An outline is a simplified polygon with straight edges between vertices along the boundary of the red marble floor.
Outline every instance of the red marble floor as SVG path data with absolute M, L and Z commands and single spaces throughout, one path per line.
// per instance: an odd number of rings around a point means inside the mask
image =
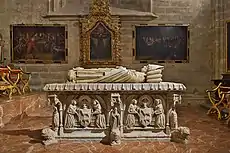
M 206 115 L 206 110 L 197 106 L 188 106 L 184 107 L 179 107 L 178 110 L 180 125 L 187 126 L 190 128 L 191 132 L 190 141 L 188 145 L 178 144 L 170 142 L 156 142 L 140 141 L 124 142 L 119 146 L 109 146 L 101 144 L 98 142 L 90 142 L 80 143 L 72 141 L 62 141 L 57 144 L 52 145 L 48 146 L 44 146 L 39 142 L 41 141 L 40 134 L 40 129 L 49 126 L 51 119 L 50 114 L 51 114 L 49 109 L 40 109 L 35 112 L 37 113 L 32 113 L 25 115 L 12 119 L 10 123 L 0 130 L 0 153 L 207 153 L 226 153 L 230 152 L 230 130 L 227 126 L 221 122 L 214 119 Z

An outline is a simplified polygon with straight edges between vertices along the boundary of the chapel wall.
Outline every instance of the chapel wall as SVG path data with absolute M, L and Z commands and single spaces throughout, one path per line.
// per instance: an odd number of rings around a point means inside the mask
M 192 93 L 203 94 L 206 89 L 211 87 L 211 83 L 210 81 L 213 76 L 212 68 L 213 64 L 211 60 L 212 58 L 212 51 L 215 50 L 214 41 L 213 29 L 212 27 L 213 21 L 211 1 L 207 0 L 153 0 L 152 5 L 152 11 L 157 14 L 159 18 L 149 23 L 186 23 L 190 24 L 191 31 L 190 36 L 190 62 L 182 64 L 181 63 L 175 64 L 162 64 L 165 66 L 164 75 L 164 79 L 167 81 L 182 82 L 188 87 L 188 93 Z M 47 13 L 47 0 L 3 0 L 2 5 L 0 7 L 0 33 L 2 33 L 6 42 L 4 50 L 7 61 L 10 62 L 10 24 L 17 24 L 21 23 L 28 24 L 33 24 L 37 23 L 42 24 L 51 24 L 56 23 L 68 25 L 68 64 L 19 64 L 27 71 L 33 72 L 33 76 L 31 82 L 32 86 L 42 83 L 43 85 L 46 83 L 61 82 L 65 81 L 68 69 L 79 65 L 79 27 L 79 23 L 76 21 L 51 21 L 42 17 Z M 122 65 L 139 70 L 144 64 L 134 62 L 133 52 L 132 35 L 133 25 L 142 23 L 135 21 L 122 21 L 121 36 L 121 44 L 122 50 L 121 54 L 122 58 Z
M 168 81 L 182 82 L 186 85 L 188 89 L 187 93 L 204 94 L 206 89 L 211 87 L 211 79 L 214 78 L 214 73 L 212 69 L 213 65 L 213 57 L 212 53 L 215 49 L 215 35 L 213 25 L 213 21 L 212 6 L 210 0 L 166 0 L 162 1 L 158 0 L 153 0 L 153 6 L 152 8 L 153 12 L 157 14 L 160 17 L 148 23 L 175 23 L 190 24 L 190 59 L 189 63 L 181 64 L 182 63 L 170 64 L 171 63 L 163 64 L 166 68 L 163 72 L 163 80 Z M 144 64 L 134 63 L 132 55 L 132 43 L 130 40 L 133 38 L 131 33 L 133 24 L 139 24 L 134 22 L 122 22 L 122 42 L 123 50 L 122 55 L 123 59 L 123 65 L 127 66 L 131 65 L 131 68 L 140 69 Z

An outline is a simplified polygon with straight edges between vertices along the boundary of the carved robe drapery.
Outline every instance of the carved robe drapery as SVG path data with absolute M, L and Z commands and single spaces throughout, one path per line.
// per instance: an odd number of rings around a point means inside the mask
M 156 105 L 155 110 L 156 118 L 155 122 L 156 126 L 160 128 L 164 128 L 165 126 L 165 117 L 163 105 L 160 103 Z
M 137 114 L 138 106 L 133 104 L 130 104 L 129 109 L 128 107 L 128 111 L 129 115 L 128 113 L 126 123 L 127 127 L 130 127 L 128 128 L 135 126 L 136 120 L 135 114 L 136 116 Z
M 94 105 L 94 112 L 93 113 L 95 116 L 96 117 L 95 122 L 96 127 L 101 128 L 106 128 L 106 123 L 104 114 L 102 114 L 101 108 L 101 104 L 100 106 L 99 102 L 95 102 L 97 103 Z
M 75 125 L 75 114 L 77 114 L 76 110 L 76 106 L 73 106 L 71 103 L 67 110 L 66 114 L 65 127 L 66 128 L 73 128 Z
M 52 122 L 53 130 L 57 131 L 59 127 L 60 120 L 58 108 L 58 104 L 56 105 L 54 105 L 53 108 L 53 115 Z

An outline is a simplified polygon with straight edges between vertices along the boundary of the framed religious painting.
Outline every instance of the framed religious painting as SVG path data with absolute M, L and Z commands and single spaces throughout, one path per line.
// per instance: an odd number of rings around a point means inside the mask
M 11 59 L 12 63 L 67 63 L 67 57 L 68 53 L 67 44 L 67 30 L 66 25 L 61 25 L 57 24 L 51 25 L 38 24 L 34 25 L 27 25 L 22 24 L 18 25 L 11 25 Z
M 93 0 L 89 16 L 80 19 L 80 55 L 80 59 L 79 59 L 81 66 L 86 67 L 113 67 L 120 64 L 121 60 L 120 51 L 120 21 L 113 21 L 111 15 L 110 7 L 108 1 Z
M 189 29 L 187 24 L 179 25 L 159 24 L 161 25 L 138 25 L 134 27 L 133 36 L 133 46 L 135 62 L 149 62 L 164 63 L 168 62 L 183 63 L 188 63 L 189 61 Z
M 101 22 L 99 22 L 92 30 L 90 34 L 90 58 L 92 61 L 107 60 L 112 60 L 112 41 L 111 43 L 112 38 L 112 34 L 106 26 L 106 25 Z
M 226 24 L 226 67 L 228 74 L 230 71 L 230 21 L 227 21 Z

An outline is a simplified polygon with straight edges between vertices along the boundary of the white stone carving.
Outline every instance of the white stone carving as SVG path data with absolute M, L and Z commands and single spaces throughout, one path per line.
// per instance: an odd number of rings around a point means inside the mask
M 146 82 L 153 83 L 157 83 L 162 82 L 162 71 L 164 68 L 164 66 L 151 64 L 147 64 L 149 65 L 143 67 L 140 72 L 137 71 L 132 69 L 128 69 L 122 66 L 118 66 L 115 68 L 97 68 L 85 69 L 81 67 L 74 68 L 70 70 L 69 69 L 68 76 L 70 82 L 83 83 L 94 83 L 98 82 L 98 83 L 102 82 L 111 83 L 125 83 L 123 82 L 132 83 L 142 83 Z
M 171 129 L 177 129 L 178 127 L 178 120 L 177 113 L 174 105 L 171 110 L 169 112 L 169 124 Z
M 53 130 L 56 131 L 57 131 L 60 125 L 60 118 L 59 109 L 61 104 L 58 98 L 56 97 L 55 96 L 54 103 L 55 101 L 53 108 L 54 109 L 53 112 L 53 125 L 52 123 L 53 127 Z
M 135 126 L 136 125 L 136 121 L 138 116 L 138 112 L 140 108 L 139 107 L 137 104 L 138 103 L 136 99 L 133 99 L 131 104 L 129 105 L 128 109 L 128 113 L 126 121 L 126 126 L 129 128 L 131 128 Z
M 48 90 L 51 96 L 48 97 L 53 97 L 53 104 L 51 99 L 51 103 L 54 107 L 53 120 L 53 128 L 57 135 L 56 135 L 59 139 L 63 139 L 71 137 L 71 139 L 88 139 L 92 137 L 92 139 L 104 138 L 103 141 L 111 145 L 120 144 L 123 138 L 127 139 L 131 138 L 140 139 L 146 138 L 161 139 L 161 138 L 170 140 L 171 133 L 177 129 L 178 129 L 177 114 L 175 110 L 176 104 L 181 102 L 181 97 L 179 94 L 186 89 L 183 84 L 165 83 L 163 86 L 162 83 L 155 84 L 135 83 L 119 83 L 115 84 L 111 83 L 94 83 L 84 84 L 78 83 L 80 84 L 65 84 L 65 87 L 59 84 L 53 85 L 57 87 Z M 66 98 L 67 94 L 71 96 L 71 98 Z M 62 112 L 64 105 L 67 108 Z M 58 98 L 57 95 L 52 95 L 54 93 L 58 93 Z M 62 122 L 64 119 L 64 130 Z M 62 114 L 64 111 L 64 117 Z M 170 98 L 173 100 L 168 100 Z M 167 113 L 167 118 L 165 117 Z M 63 99 L 62 101 L 58 100 Z
M 53 107 L 53 111 L 52 124 L 52 128 L 57 134 L 62 135 L 63 133 L 63 106 L 62 102 L 58 99 L 56 93 L 55 95 L 51 95 L 47 98 L 49 98 L 48 102 L 49 101 Z M 51 100 L 51 97 L 53 102 L 51 102 L 50 98 Z
M 156 104 L 155 108 L 154 113 L 156 117 L 155 122 L 155 126 L 159 128 L 165 128 L 165 117 L 164 110 L 161 99 L 155 99 L 155 104 Z
M 100 104 L 98 100 L 94 100 L 93 105 L 93 113 L 91 114 L 95 115 L 96 119 L 95 120 L 95 124 L 97 128 L 106 128 L 106 123 L 105 116 L 102 112 L 102 109 Z
M 79 110 L 80 125 L 85 128 L 86 127 L 88 127 L 90 125 L 91 121 L 92 110 L 89 108 L 88 107 L 86 104 L 83 104 L 82 109 Z
M 179 83 L 169 82 L 163 82 L 159 83 L 74 83 L 60 83 L 46 84 L 43 90 L 46 91 L 91 91 L 116 91 L 149 91 L 147 92 L 156 91 L 184 91 L 187 89 L 186 88 L 183 84 Z
M 110 82 L 144 82 L 146 73 L 135 71 L 136 70 L 125 69 L 127 68 L 120 66 L 115 67 L 117 68 L 96 68 L 86 69 L 79 67 L 71 69 L 68 74 L 69 78 L 72 78 L 68 80 L 71 81 L 71 80 L 77 83 L 88 83 L 105 82 L 109 83 Z M 75 73 L 75 74 L 72 73 L 76 72 Z
M 42 136 L 44 140 L 42 141 L 44 145 L 49 145 L 54 144 L 59 142 L 55 139 L 56 135 L 56 132 L 50 129 L 50 128 L 46 128 L 42 130 Z
M 153 109 L 148 107 L 147 104 L 148 103 L 143 103 L 143 105 L 139 110 L 139 114 L 138 112 L 139 116 L 139 121 L 141 125 L 141 126 L 145 127 L 149 126 L 152 122 L 152 119 Z
M 79 117 L 79 113 L 77 111 L 77 104 L 76 100 L 72 100 L 72 101 L 68 108 L 67 108 L 65 120 L 65 125 L 64 123 L 65 128 L 73 128 L 75 127 L 76 119 L 76 115 L 78 119 Z
M 180 127 L 172 131 L 171 136 L 171 141 L 179 143 L 187 144 L 188 142 L 188 138 L 190 134 L 190 129 L 187 127 Z

